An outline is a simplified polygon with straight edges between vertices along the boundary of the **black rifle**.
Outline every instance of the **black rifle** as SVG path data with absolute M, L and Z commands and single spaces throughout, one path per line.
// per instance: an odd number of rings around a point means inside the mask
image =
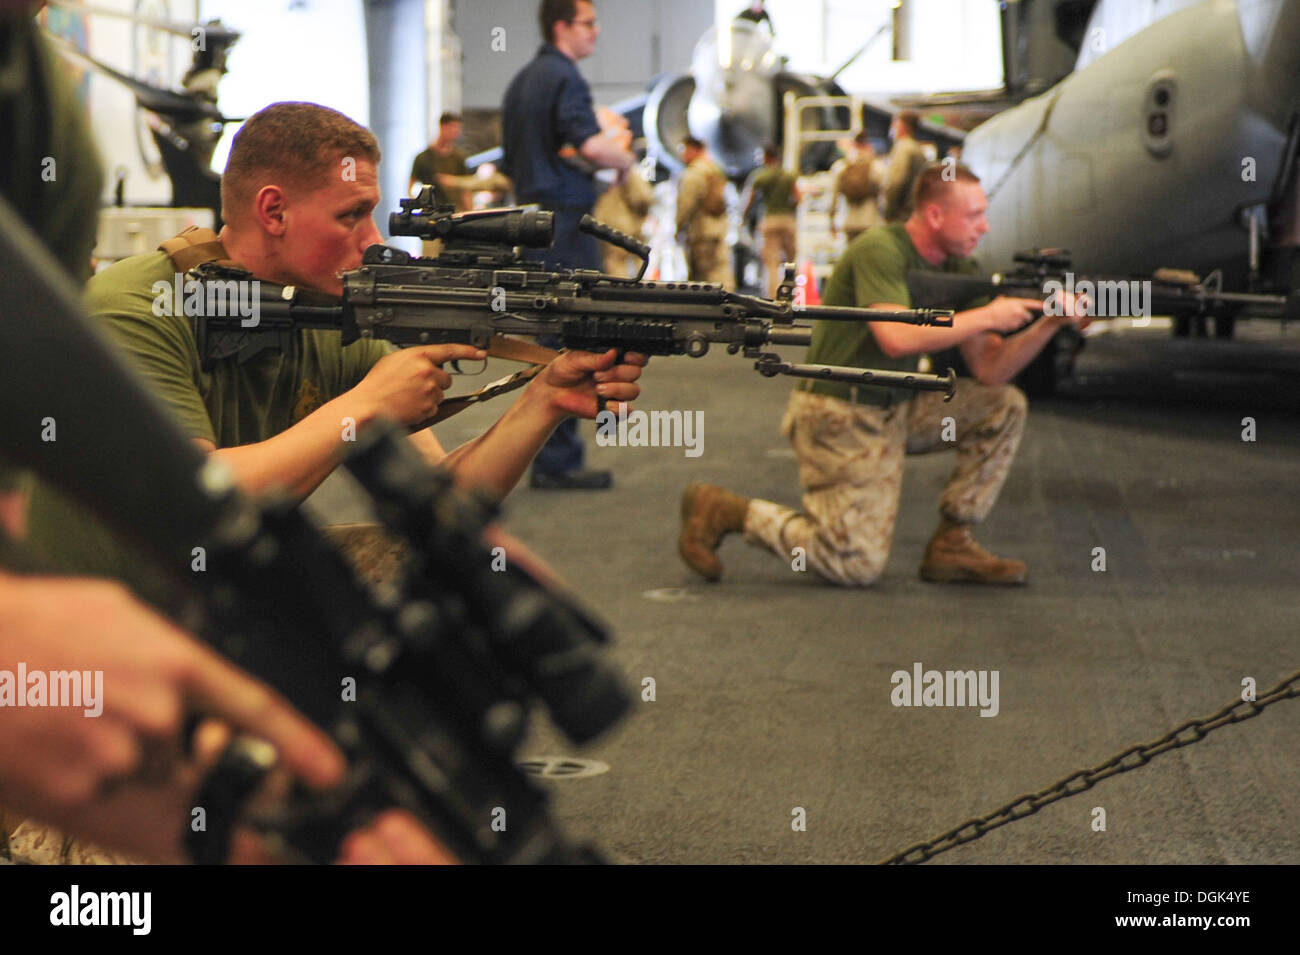
M 361 267 L 345 273 L 342 305 L 295 288 L 259 283 L 256 325 L 236 308 L 225 308 L 236 288 L 255 279 L 248 271 L 207 263 L 192 271 L 207 305 L 193 321 L 201 358 L 208 367 L 221 358 L 252 355 L 267 347 L 290 349 L 298 328 L 339 328 L 345 345 L 359 338 L 385 339 L 400 346 L 463 343 L 489 350 L 496 336 L 556 336 L 570 349 L 702 357 L 714 343 L 752 359 L 763 376 L 783 375 L 952 393 L 956 377 L 785 362 L 778 354 L 761 351 L 767 345 L 808 345 L 812 331 L 794 320 L 891 321 L 922 325 L 951 326 L 951 310 L 939 308 L 884 310 L 796 305 L 793 269 L 789 267 L 775 301 L 743 295 L 707 283 L 641 281 L 588 270 L 545 270 L 541 263 L 528 260 L 518 248 L 542 249 L 552 245 L 553 213 L 524 207 L 460 213 L 432 205 L 429 189 L 417 199 L 401 199 L 402 211 L 391 215 L 390 232 L 442 240 L 447 247 L 437 258 L 420 258 L 381 244 L 367 249 Z M 641 257 L 643 275 L 650 250 L 645 245 L 586 216 L 580 228 Z
M 1089 295 L 1088 314 L 1098 318 L 1166 316 L 1185 317 L 1229 314 L 1248 308 L 1253 315 L 1291 319 L 1300 318 L 1300 296 L 1223 292 L 1217 281 L 1203 280 L 1188 271 L 1161 269 L 1148 278 L 1073 275 L 1071 261 L 1068 251 L 1049 249 L 1015 253 L 1014 261 L 1020 265 L 1014 271 L 981 276 L 914 270 L 908 272 L 907 281 L 913 304 L 926 307 L 959 306 L 974 299 L 1000 295 L 1047 300 L 1058 292 Z
M 370 494 L 383 523 L 410 547 L 403 575 L 382 593 L 361 585 L 349 564 L 294 505 L 255 505 L 237 491 L 228 472 L 178 432 L 165 410 L 140 387 L 100 337 L 81 319 L 66 276 L 7 204 L 0 199 L 0 404 L 10 425 L 0 430 L 0 453 L 74 496 L 155 557 L 193 602 L 177 616 L 242 667 L 270 684 L 333 738 L 347 756 L 349 772 L 344 786 L 323 796 L 296 789 L 282 812 L 259 823 L 310 862 L 332 861 L 343 835 L 394 805 L 414 812 L 463 862 L 599 862 L 593 851 L 569 843 L 552 820 L 546 795 L 513 762 L 533 701 L 544 701 L 561 730 L 574 741 L 587 741 L 619 719 L 630 699 L 597 651 L 605 632 L 579 608 L 536 582 L 516 566 L 498 572 L 481 534 L 493 508 L 452 490 L 450 475 L 429 468 L 395 428 L 366 429 L 346 463 Z M 228 751 L 198 799 L 207 811 L 207 833 L 190 833 L 190 851 L 199 861 L 222 861 L 243 799 L 265 772 L 260 746 L 243 739 Z M 42 441 L 42 430 L 53 422 L 56 440 Z M 206 569 L 195 570 L 196 553 L 205 555 Z

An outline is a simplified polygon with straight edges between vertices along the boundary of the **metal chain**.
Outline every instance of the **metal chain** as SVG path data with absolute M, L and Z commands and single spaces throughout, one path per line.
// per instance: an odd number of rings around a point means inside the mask
M 1079 770 L 1038 792 L 1023 795 L 987 815 L 972 819 L 928 841 L 919 843 L 883 860 L 877 864 L 920 864 L 953 847 L 978 839 L 993 829 L 1034 814 L 1051 803 L 1086 791 L 1102 780 L 1144 765 L 1156 756 L 1198 741 L 1220 727 L 1255 717 L 1268 706 L 1281 700 L 1300 696 L 1300 669 L 1257 700 L 1235 702 L 1207 717 L 1187 721 L 1157 740 L 1132 746 L 1091 769 Z

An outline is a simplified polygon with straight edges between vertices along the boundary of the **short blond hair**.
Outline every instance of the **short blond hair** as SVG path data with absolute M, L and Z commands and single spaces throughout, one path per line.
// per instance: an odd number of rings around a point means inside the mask
M 249 118 L 234 138 L 221 184 L 222 219 L 236 222 L 263 187 L 270 184 L 309 189 L 335 172 L 341 159 L 347 156 L 379 164 L 381 152 L 376 139 L 370 131 L 338 111 L 317 104 L 301 102 L 283 102 L 270 105 Z
M 925 203 L 940 201 L 957 181 L 980 184 L 980 179 L 965 165 L 948 161 L 940 161 L 926 165 L 918 175 L 914 184 L 912 198 L 912 209 L 919 211 Z

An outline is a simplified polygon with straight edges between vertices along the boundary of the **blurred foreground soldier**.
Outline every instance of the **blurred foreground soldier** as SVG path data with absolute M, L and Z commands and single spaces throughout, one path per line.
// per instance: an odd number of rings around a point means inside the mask
M 597 200 L 593 214 L 600 221 L 634 238 L 642 239 L 645 221 L 653 204 L 654 194 L 651 186 L 637 168 L 620 171 L 616 181 L 605 190 Z M 610 274 L 626 277 L 635 275 L 640 267 L 640 260 L 625 250 L 608 243 L 603 243 L 604 271 Z
M 894 141 L 887 159 L 888 167 L 885 189 L 885 220 L 890 223 L 906 221 L 911 213 L 912 198 L 916 179 L 920 172 L 929 163 L 929 158 L 923 146 L 914 138 L 919 116 L 913 111 L 902 111 L 895 119 L 891 128 L 891 134 Z
M 343 779 L 343 758 L 332 743 L 269 688 L 243 673 L 129 595 L 122 586 L 99 580 L 18 575 L 8 571 L 32 564 L 32 556 L 14 543 L 26 533 L 26 502 L 12 471 L 0 474 L 0 858 L 34 862 L 101 862 L 117 860 L 113 850 L 160 863 L 186 861 L 182 842 L 207 756 L 189 755 L 181 727 L 192 710 L 225 723 L 207 723 L 207 734 L 241 730 L 275 745 L 283 767 L 310 785 L 327 788 Z M 8 145 L 0 156 L 0 190 L 80 285 L 88 271 L 101 178 L 83 109 L 32 21 L 29 3 L 0 2 L 0 125 Z M 360 863 L 452 861 L 408 814 L 391 811 L 343 845 L 343 860 Z M 30 691 L 32 674 L 92 674 L 81 688 L 81 706 L 15 706 L 17 694 Z M 236 834 L 237 860 L 251 862 L 269 858 L 251 833 Z M 51 823 L 75 837 L 94 839 L 100 849 L 43 826 Z M 15 675 L 23 670 L 29 679 L 20 687 Z
M 961 379 L 954 400 L 945 404 L 941 395 L 823 381 L 805 381 L 793 392 L 781 428 L 794 446 L 804 493 L 802 514 L 768 501 L 746 499 L 717 486 L 693 484 L 683 494 L 679 551 L 686 564 L 709 580 L 719 580 L 723 569 L 716 553 L 721 537 L 735 531 L 787 561 L 801 547 L 809 569 L 831 583 L 868 586 L 880 576 L 890 551 L 906 454 L 956 448 L 957 462 L 940 499 L 941 524 L 928 544 L 919 572 L 926 581 L 1024 584 L 1028 570 L 1022 561 L 995 557 L 972 540 L 971 529 L 988 515 L 1006 477 L 1023 433 L 1027 403 L 1021 391 L 1008 383 L 1066 323 L 1078 322 L 1074 300 L 1064 302 L 1063 317 L 1034 316 L 1045 308 L 1039 300 L 1001 297 L 956 314 L 952 328 L 929 328 L 890 323 L 815 322 L 809 362 L 915 371 L 922 353 L 958 346 L 977 380 Z M 823 296 L 826 305 L 890 308 L 911 307 L 905 274 L 912 269 L 975 273 L 971 252 L 987 229 L 985 196 L 975 175 L 960 165 L 944 180 L 944 166 L 934 163 L 919 176 L 913 214 L 905 224 L 876 227 L 859 238 L 838 261 Z M 1001 337 L 1031 323 L 1020 334 Z
M 863 232 L 884 222 L 880 211 L 880 198 L 885 176 L 883 165 L 875 155 L 867 134 L 864 130 L 854 139 L 851 154 L 832 170 L 835 174 L 831 216 L 831 236 L 837 236 L 836 220 L 843 199 L 844 214 L 841 225 L 845 235 L 846 245 Z
M 116 583 L 75 578 L 23 577 L 0 572 L 0 701 L 5 701 L 5 679 L 21 669 L 27 674 L 72 673 L 99 677 L 82 685 L 81 706 L 14 706 L 11 699 L 0 709 L 0 857 L 31 863 L 105 863 L 138 859 L 169 864 L 188 861 L 183 841 L 202 776 L 216 755 L 214 745 L 187 752 L 183 724 L 192 711 L 224 722 L 207 724 L 204 732 L 215 742 L 234 730 L 258 736 L 276 747 L 283 767 L 313 787 L 325 788 L 343 781 L 344 759 L 332 742 L 271 689 L 243 673 L 138 602 Z M 391 811 L 345 841 L 340 861 L 368 864 L 388 862 L 436 863 L 453 861 L 406 812 Z M 233 841 L 234 862 L 271 861 L 251 832 L 243 832 Z M 96 846 L 76 842 L 24 816 L 95 841 Z
M 728 182 L 725 172 L 709 155 L 703 142 L 691 136 L 684 138 L 681 155 L 686 166 L 679 179 L 676 210 L 676 233 L 679 241 L 684 244 L 689 280 L 719 284 L 734 291 L 735 282 L 731 264 L 731 251 L 727 241 L 730 223 L 727 213 L 726 187 Z
M 784 262 L 796 262 L 797 250 L 796 210 L 801 198 L 796 177 L 781 166 L 779 149 L 770 143 L 763 147 L 764 165 L 752 175 L 746 188 L 749 197 L 741 219 L 747 219 L 754 204 L 761 201 L 764 211 L 761 227 L 763 242 L 761 255 L 767 278 L 767 296 L 773 299 L 781 279 L 781 267 Z
M 555 213 L 554 243 L 551 251 L 534 253 L 549 266 L 601 270 L 600 240 L 577 229 L 581 218 L 592 211 L 596 197 L 593 173 L 596 168 L 628 169 L 634 161 L 626 128 L 603 131 L 594 112 L 590 90 L 575 63 L 593 53 L 599 31 L 595 10 L 589 0 L 542 0 L 538 11 L 543 43 L 534 59 L 513 78 L 505 94 L 502 111 L 503 145 L 502 169 L 514 183 L 517 202 L 538 205 Z M 535 458 L 531 481 L 533 488 L 569 490 L 605 489 L 613 485 L 610 472 L 585 470 L 585 446 L 575 420 L 562 423 Z M 541 344 L 558 347 L 558 341 L 538 339 Z

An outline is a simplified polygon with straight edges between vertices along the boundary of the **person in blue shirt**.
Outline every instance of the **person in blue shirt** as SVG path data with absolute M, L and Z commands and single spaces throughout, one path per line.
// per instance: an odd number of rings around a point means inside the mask
M 555 237 L 552 249 L 536 255 L 550 267 L 602 269 L 600 241 L 576 228 L 582 216 L 590 213 L 597 197 L 593 174 L 597 168 L 628 169 L 636 160 L 628 147 L 626 131 L 603 132 L 594 112 L 590 88 L 575 64 L 593 52 L 599 32 L 593 4 L 587 0 L 542 0 L 538 11 L 543 43 L 534 59 L 513 78 L 505 94 L 502 112 L 503 140 L 502 170 L 513 180 L 518 203 L 539 205 L 555 214 Z M 583 470 L 585 448 L 574 420 L 561 425 L 534 459 L 531 483 L 534 488 L 573 489 L 607 488 L 613 484 L 610 472 Z

